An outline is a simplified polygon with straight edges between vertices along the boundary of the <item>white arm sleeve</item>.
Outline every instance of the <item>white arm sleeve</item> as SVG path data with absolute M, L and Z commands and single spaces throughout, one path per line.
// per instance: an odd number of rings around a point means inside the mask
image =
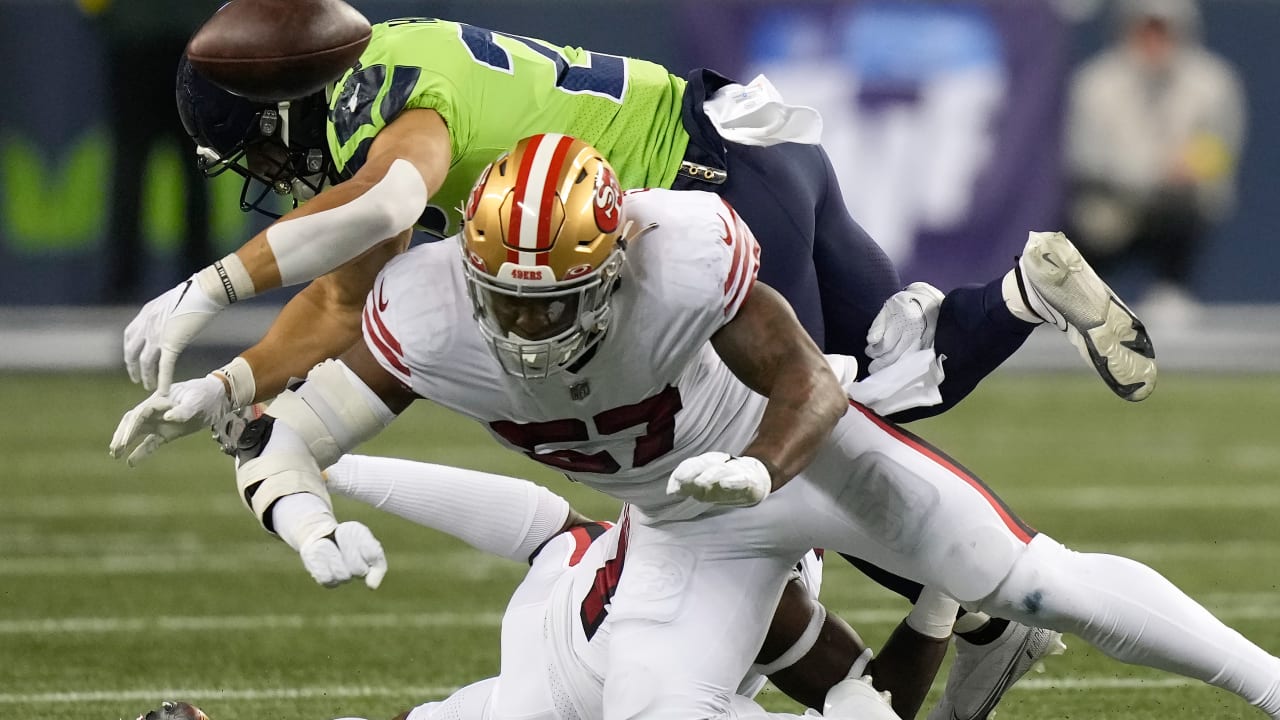
M 387 511 L 414 522 L 454 536 L 480 550 L 513 560 L 526 561 L 533 552 L 563 527 L 570 510 L 568 502 L 549 490 L 528 481 L 466 469 L 390 458 L 347 455 L 325 472 L 328 487 L 334 492 Z
M 429 191 L 414 164 L 398 158 L 391 164 L 383 178 L 362 195 L 340 206 L 301 217 L 277 222 L 268 228 L 266 237 L 276 260 L 283 287 L 309 281 L 334 269 L 383 241 L 413 226 L 426 206 Z

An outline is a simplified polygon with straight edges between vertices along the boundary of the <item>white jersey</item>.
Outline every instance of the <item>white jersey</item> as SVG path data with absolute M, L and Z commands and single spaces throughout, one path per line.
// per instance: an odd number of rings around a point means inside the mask
M 656 226 L 631 244 L 613 304 L 612 324 L 592 355 L 576 373 L 559 372 L 542 381 L 511 377 L 502 370 L 479 331 L 466 291 L 459 237 L 417 247 L 390 262 L 378 278 L 365 309 L 363 329 L 366 342 L 382 366 L 418 394 L 480 421 L 505 445 L 566 473 L 569 477 L 636 506 L 653 518 L 693 517 L 709 505 L 666 495 L 666 478 L 680 461 L 707 451 L 740 452 L 755 432 L 766 401 L 734 378 L 707 340 L 736 314 L 754 285 L 760 250 L 750 230 L 719 196 L 703 192 L 644 190 L 626 194 L 627 217 L 639 227 Z
M 487 720 L 596 720 L 603 717 L 603 687 L 607 675 L 610 635 L 609 604 L 622 574 L 627 552 L 627 520 L 620 525 L 593 523 L 576 527 L 551 539 L 537 554 L 526 577 L 512 595 L 502 622 L 501 673 L 489 690 L 482 715 Z M 822 577 L 822 558 L 810 551 L 792 574 L 815 600 L 819 595 Z M 457 712 L 458 704 L 447 701 L 422 705 L 410 714 L 410 720 L 437 720 L 471 716 Z M 757 694 L 767 679 L 753 670 L 742 681 L 737 694 L 750 698 Z

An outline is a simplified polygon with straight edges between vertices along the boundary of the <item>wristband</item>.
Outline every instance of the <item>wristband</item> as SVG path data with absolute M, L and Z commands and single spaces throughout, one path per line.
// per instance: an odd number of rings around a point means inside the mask
M 252 279 L 240 258 L 234 252 L 198 272 L 196 277 L 201 288 L 211 301 L 222 307 L 253 297 L 256 292 Z
M 232 410 L 237 410 L 253 403 L 256 392 L 256 385 L 254 375 L 251 367 L 243 357 L 238 356 L 228 364 L 209 373 L 219 378 L 226 384 Z

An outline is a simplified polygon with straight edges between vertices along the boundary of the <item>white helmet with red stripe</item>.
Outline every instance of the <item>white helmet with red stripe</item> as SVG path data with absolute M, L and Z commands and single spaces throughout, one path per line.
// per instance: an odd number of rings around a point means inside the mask
M 585 142 L 564 135 L 546 134 L 526 138 L 483 170 L 464 209 L 463 258 L 469 294 L 481 329 L 507 373 L 527 378 L 541 378 L 576 361 L 601 338 L 610 321 L 610 297 L 622 268 L 626 229 L 621 192 L 614 171 L 601 154 Z

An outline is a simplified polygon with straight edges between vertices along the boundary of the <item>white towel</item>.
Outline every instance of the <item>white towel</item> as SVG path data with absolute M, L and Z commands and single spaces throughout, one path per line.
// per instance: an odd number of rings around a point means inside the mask
M 868 407 L 883 416 L 910 408 L 937 405 L 942 401 L 939 385 L 945 377 L 941 360 L 931 348 L 907 352 L 893 364 L 873 373 L 860 382 L 845 383 L 845 388 L 850 398 Z
M 822 118 L 815 108 L 786 104 L 777 90 L 764 75 L 758 75 L 746 86 L 734 83 L 723 87 L 704 103 L 704 109 L 709 119 L 723 138 L 731 142 L 754 146 L 768 146 L 784 142 L 793 142 L 805 144 L 818 144 L 821 138 Z

